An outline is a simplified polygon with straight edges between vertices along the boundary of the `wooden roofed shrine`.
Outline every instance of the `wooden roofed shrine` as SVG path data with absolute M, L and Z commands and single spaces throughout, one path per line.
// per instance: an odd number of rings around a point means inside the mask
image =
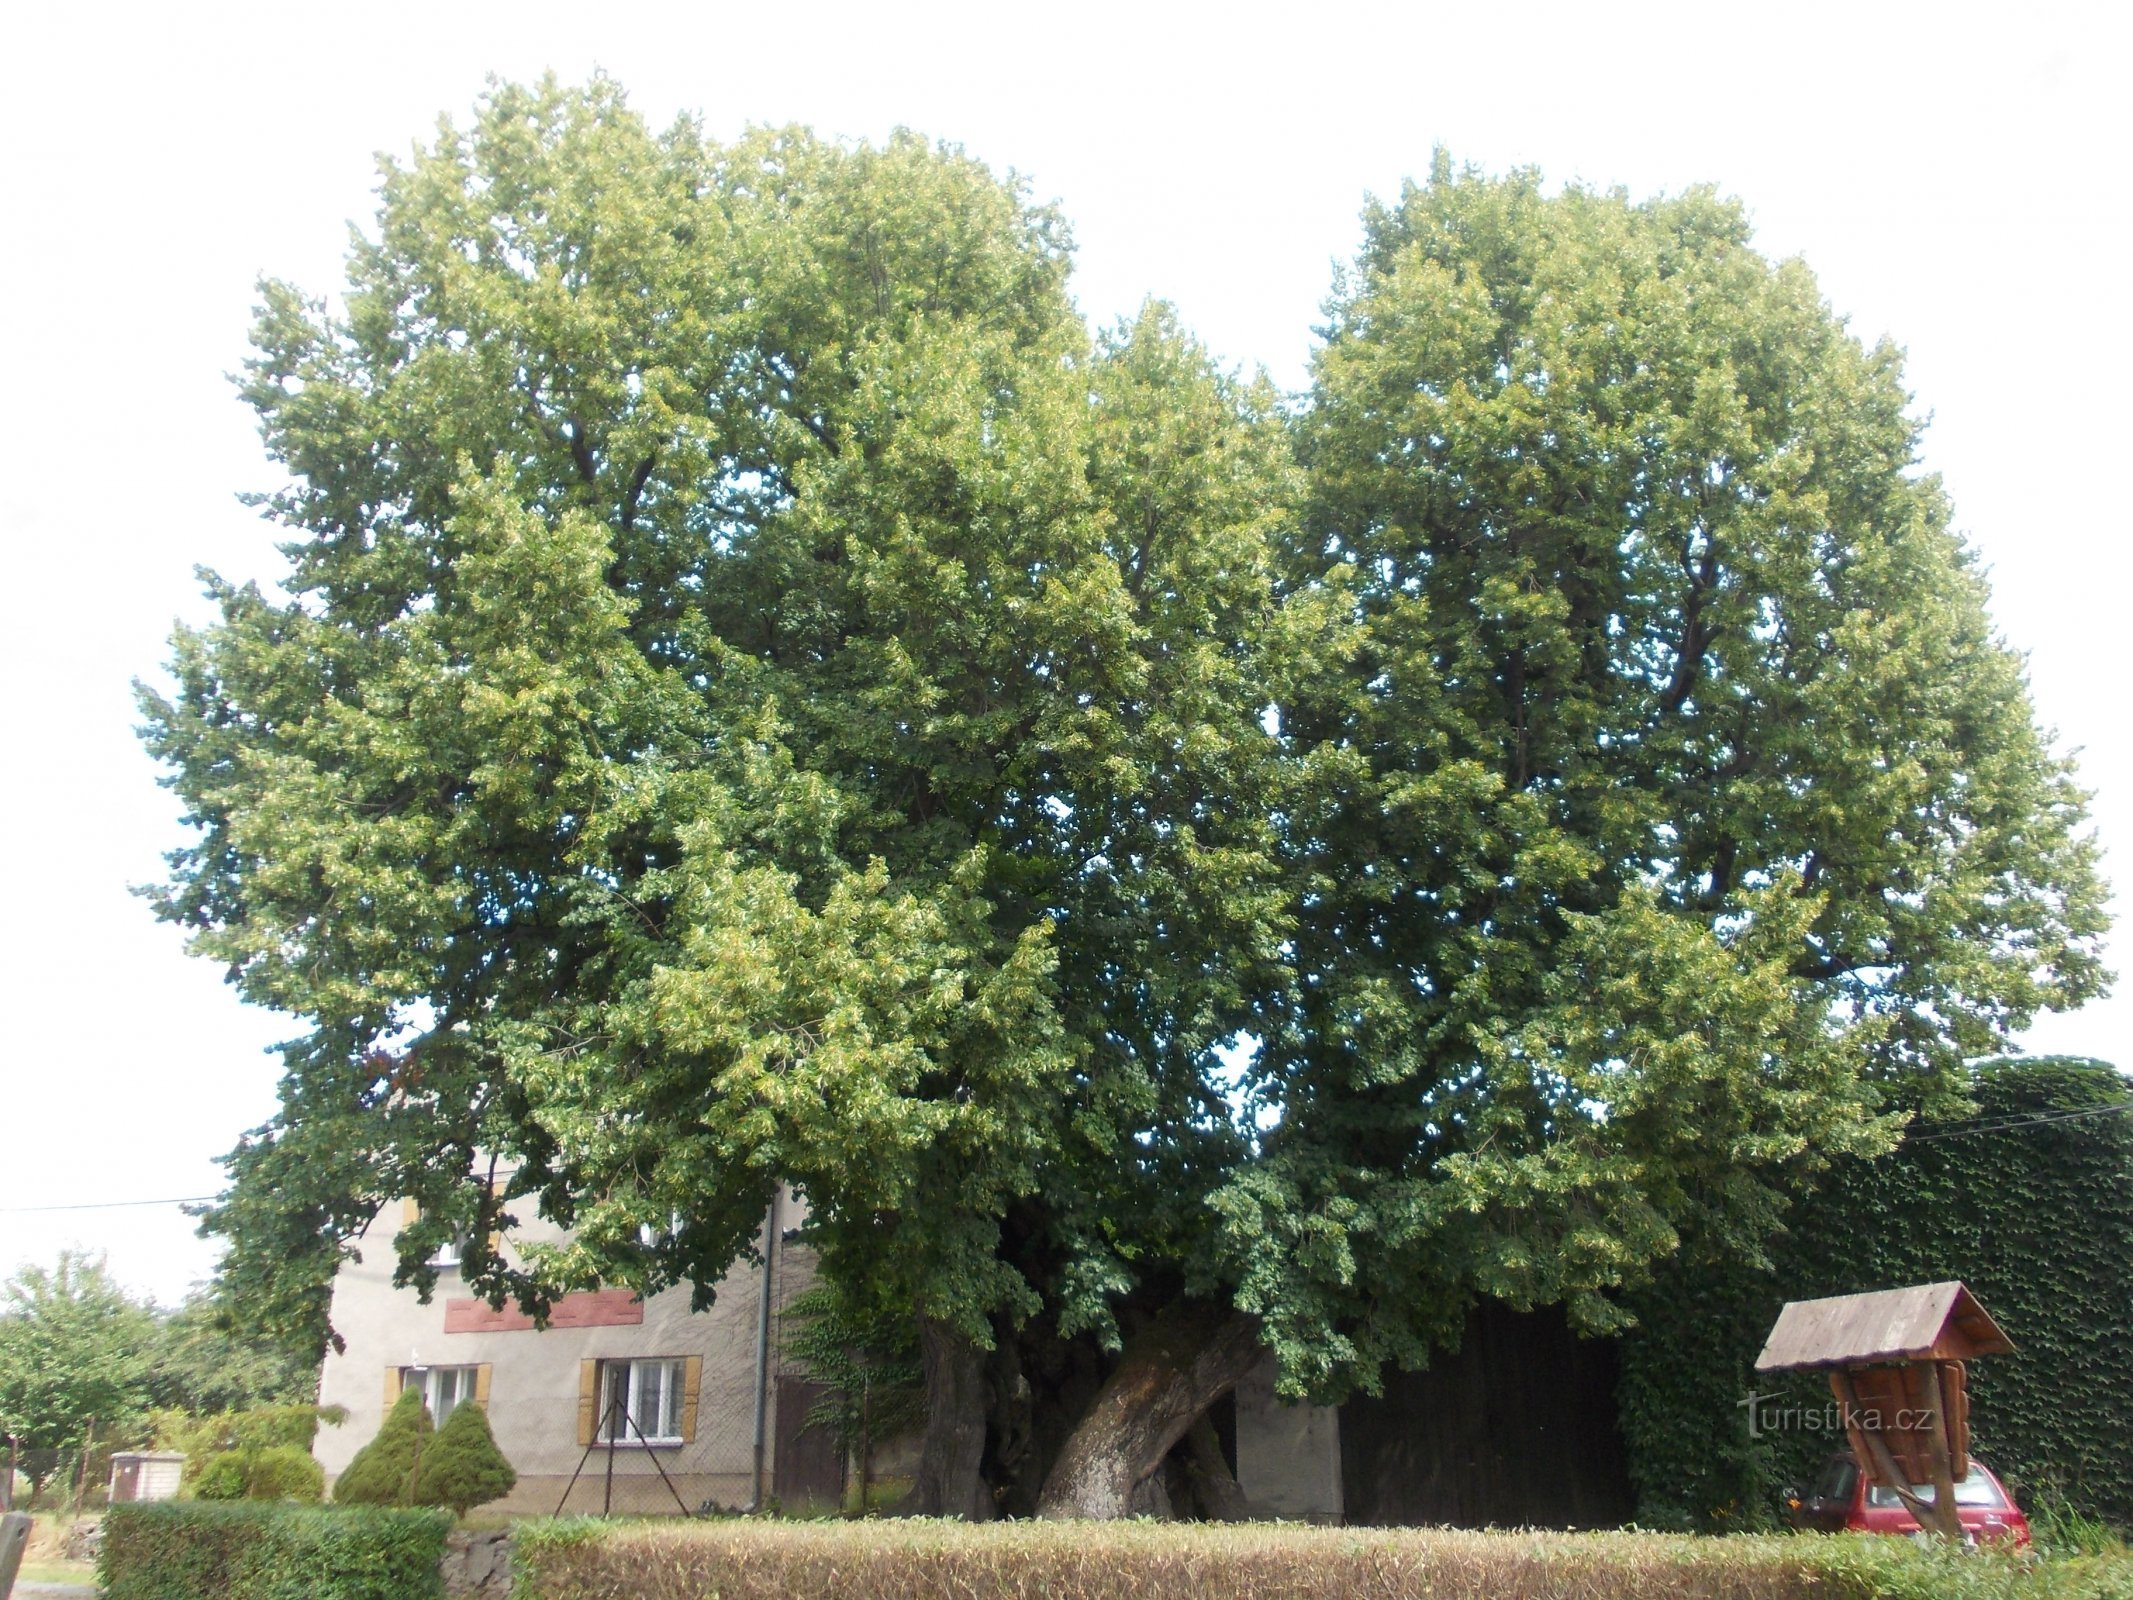
M 1757 1372 L 1826 1371 L 1841 1409 L 1853 1455 L 1871 1480 L 1895 1491 L 1921 1523 L 1957 1540 L 1962 1536 L 1954 1502 L 1954 1483 L 1969 1474 L 1967 1361 L 1979 1356 L 2012 1352 L 2015 1347 L 1965 1285 L 1952 1281 L 1788 1303 L 1784 1306 L 1755 1364 Z M 1915 1490 L 1933 1485 L 1930 1500 Z

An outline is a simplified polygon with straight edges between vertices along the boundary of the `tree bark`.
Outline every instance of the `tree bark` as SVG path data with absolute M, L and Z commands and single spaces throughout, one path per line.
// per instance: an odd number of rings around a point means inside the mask
M 1038 1509 L 1039 1517 L 1113 1519 L 1131 1515 L 1157 1501 L 1151 1482 L 1166 1457 L 1213 1402 L 1232 1389 L 1260 1356 L 1257 1320 L 1216 1306 L 1181 1301 L 1164 1310 L 1148 1327 L 1128 1341 L 1120 1363 L 1073 1432 L 1048 1475 Z
M 986 1354 L 954 1325 L 922 1315 L 918 1327 L 926 1394 L 926 1430 L 914 1493 L 920 1514 L 983 1521 L 994 1516 L 994 1501 L 982 1474 L 987 1418 Z
M 1188 1474 L 1198 1503 L 1199 1516 L 1212 1521 L 1246 1521 L 1250 1514 L 1243 1492 L 1223 1454 L 1221 1444 L 1210 1416 L 1204 1410 L 1185 1435 Z

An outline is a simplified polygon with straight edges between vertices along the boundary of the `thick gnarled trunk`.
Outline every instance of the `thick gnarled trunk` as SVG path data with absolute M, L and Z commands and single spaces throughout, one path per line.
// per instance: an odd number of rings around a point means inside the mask
M 1156 1475 L 1172 1449 L 1249 1370 L 1260 1354 L 1257 1320 L 1232 1311 L 1193 1302 L 1179 1302 L 1127 1342 L 1119 1365 L 1103 1386 L 1051 1468 L 1038 1507 L 1039 1517 L 1111 1519 L 1167 1509 L 1167 1497 Z
M 980 1521 L 992 1519 L 996 1505 L 982 1472 L 987 1435 L 986 1353 L 952 1324 L 922 1316 L 918 1326 L 926 1394 L 927 1422 L 914 1496 L 920 1514 Z

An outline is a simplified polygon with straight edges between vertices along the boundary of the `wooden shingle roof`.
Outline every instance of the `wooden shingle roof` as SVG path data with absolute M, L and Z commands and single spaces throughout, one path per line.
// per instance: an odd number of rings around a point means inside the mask
M 2014 1346 L 1963 1283 L 1950 1281 L 1889 1290 L 1791 1302 L 1784 1306 L 1755 1365 L 1757 1371 L 1819 1370 L 1890 1361 L 1940 1359 L 1961 1360 L 1980 1355 L 2011 1352 Z

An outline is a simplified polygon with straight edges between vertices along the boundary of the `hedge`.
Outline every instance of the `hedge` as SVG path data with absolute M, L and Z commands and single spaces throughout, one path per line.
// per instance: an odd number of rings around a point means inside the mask
M 98 1568 L 102 1600 L 435 1600 L 443 1594 L 440 1566 L 451 1518 L 442 1512 L 359 1508 L 331 1509 L 253 1502 L 179 1502 L 115 1504 L 105 1516 Z
M 1282 1600 L 1879 1600 L 2120 1600 L 2133 1590 L 2133 1568 L 2122 1555 L 2103 1562 L 2030 1564 L 1997 1555 L 1926 1551 L 1906 1541 L 1869 1537 L 1745 1536 L 1722 1539 L 1643 1533 L 1571 1534 L 1430 1529 L 1353 1529 L 1282 1525 L 999 1523 L 980 1527 L 915 1519 L 796 1524 L 746 1522 L 618 1524 L 576 1520 L 519 1523 L 513 1540 L 517 1600 L 1027 1600 L 1146 1600 L 1147 1596 L 1278 1597 Z
M 1976 1115 L 1960 1121 L 1921 1125 L 1899 1150 L 1876 1161 L 1844 1160 L 1795 1211 L 1765 1266 L 1676 1263 L 1625 1302 L 1638 1322 L 1620 1341 L 1619 1413 L 1645 1525 L 1718 1531 L 1771 1525 L 1781 1485 L 1806 1481 L 1842 1437 L 1795 1424 L 1832 1417 L 1826 1380 L 1758 1378 L 1751 1365 L 1783 1301 L 1956 1278 L 1968 1283 L 2018 1348 L 1970 1365 L 1973 1436 L 1978 1453 L 2008 1481 L 2031 1512 L 2064 1509 L 2133 1529 L 2133 1085 L 2103 1062 L 2047 1057 L 1986 1062 L 1975 1074 Z M 1775 1396 L 1762 1410 L 1783 1425 L 1752 1438 L 1742 1401 L 1753 1392 Z

